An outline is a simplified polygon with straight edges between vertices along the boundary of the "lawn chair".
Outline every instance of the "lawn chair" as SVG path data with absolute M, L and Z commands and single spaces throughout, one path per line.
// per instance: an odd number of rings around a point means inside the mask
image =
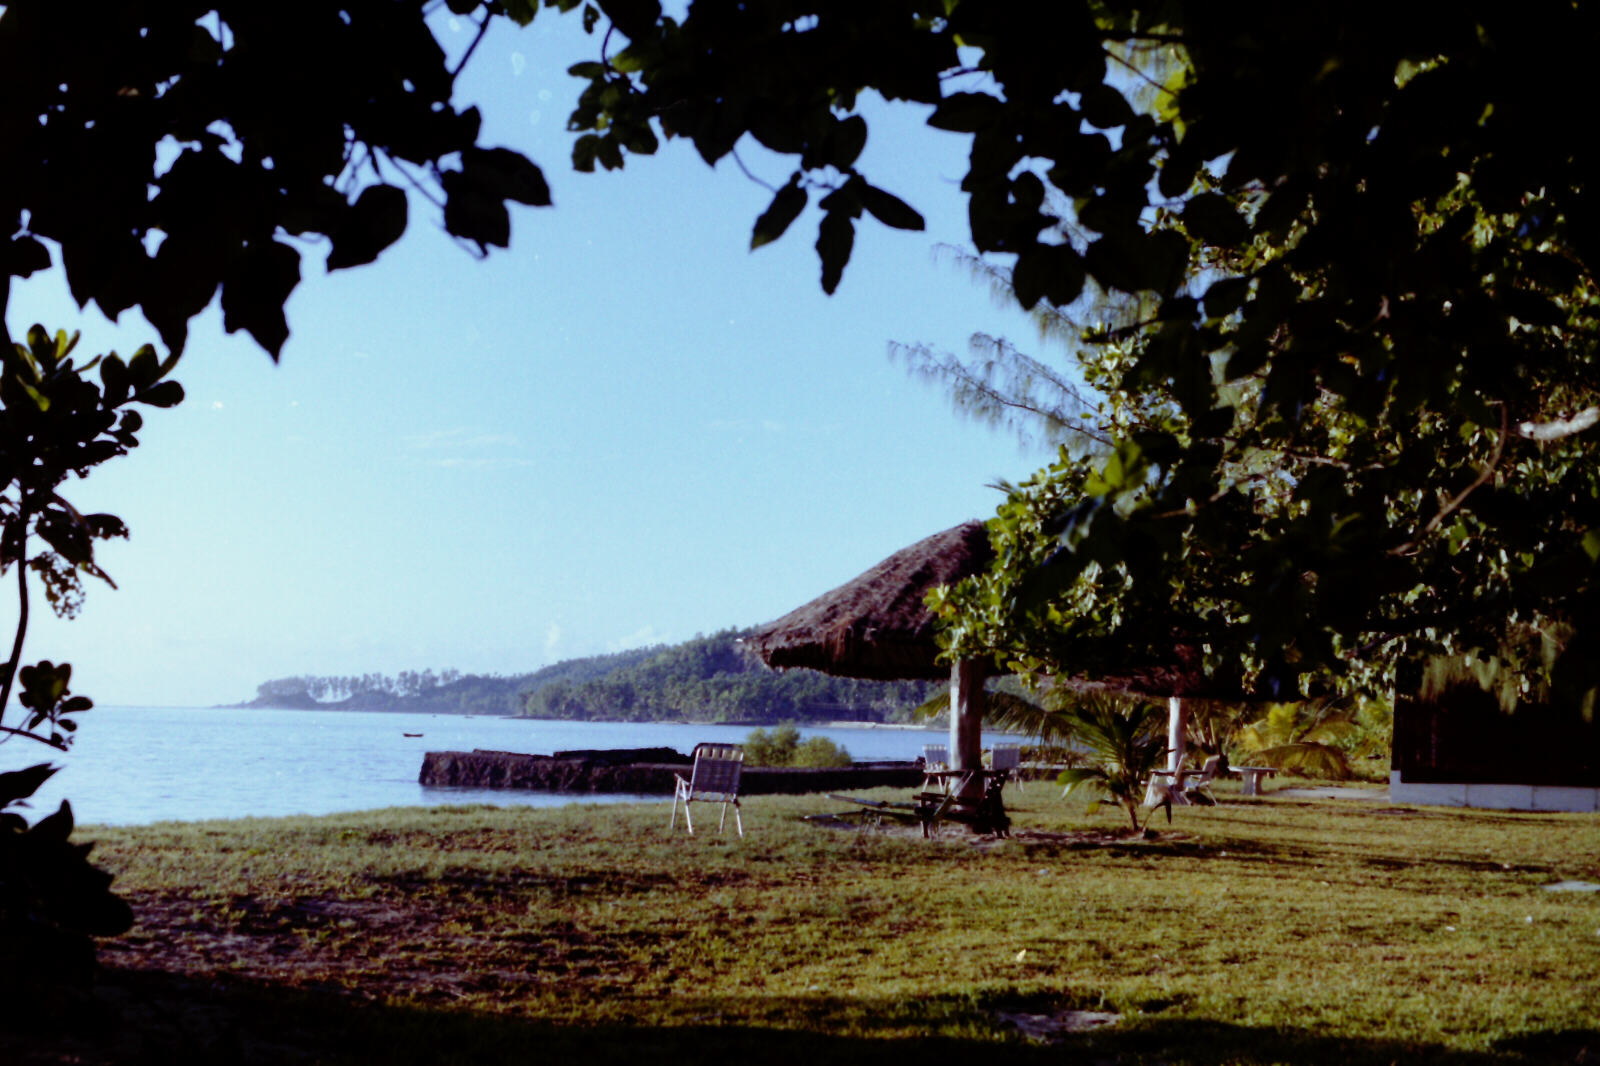
M 923 748 L 924 773 L 929 774 L 950 769 L 948 745 L 928 745 Z M 935 784 L 942 790 L 946 788 L 946 782 L 942 779 L 925 778 L 922 790 L 927 791 Z
M 689 806 L 693 801 L 720 802 L 722 807 L 719 833 L 725 830 L 726 811 L 729 803 L 734 806 L 738 835 L 743 837 L 739 798 L 739 791 L 744 753 L 743 747 L 735 745 L 702 743 L 695 747 L 691 778 L 687 780 L 680 774 L 675 774 L 676 782 L 672 816 L 669 828 L 674 828 L 679 802 L 682 801 L 688 833 L 694 833 Z
M 996 744 L 992 747 L 990 769 L 996 771 L 1006 771 L 1006 782 L 1015 782 L 1019 792 L 1023 787 L 1021 772 L 1021 748 L 1019 744 Z
M 1175 788 L 1188 803 L 1200 802 L 1206 805 L 1216 805 L 1216 800 L 1210 789 L 1210 783 L 1218 774 L 1222 760 L 1222 755 L 1211 755 L 1198 772 L 1180 771 L 1176 778 Z

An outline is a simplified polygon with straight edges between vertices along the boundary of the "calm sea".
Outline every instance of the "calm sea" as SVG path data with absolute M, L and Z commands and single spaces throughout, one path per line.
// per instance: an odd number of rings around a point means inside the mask
M 666 797 L 547 794 L 520 791 L 422 787 L 417 778 L 425 751 L 483 749 L 548 754 L 558 750 L 666 746 L 687 753 L 700 741 L 742 742 L 750 727 L 550 721 L 422 714 L 110 707 L 83 714 L 78 739 L 65 755 L 20 739 L 0 745 L 0 772 L 48 761 L 64 767 L 35 797 L 30 822 L 68 797 L 79 824 L 145 824 L 159 821 L 330 813 L 388 807 L 487 802 L 502 805 L 550 806 L 574 802 L 665 801 Z M 926 743 L 942 743 L 944 732 L 889 728 L 802 729 L 803 736 L 823 735 L 845 746 L 856 759 L 914 759 Z

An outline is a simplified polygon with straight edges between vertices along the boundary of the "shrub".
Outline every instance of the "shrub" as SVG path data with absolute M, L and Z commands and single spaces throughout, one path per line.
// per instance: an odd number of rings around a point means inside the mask
M 827 767 L 850 766 L 852 761 L 848 750 L 823 737 L 817 736 L 801 741 L 798 729 L 792 725 L 781 725 L 769 732 L 758 728 L 750 733 L 744 743 L 746 764 L 756 766 L 785 767 Z

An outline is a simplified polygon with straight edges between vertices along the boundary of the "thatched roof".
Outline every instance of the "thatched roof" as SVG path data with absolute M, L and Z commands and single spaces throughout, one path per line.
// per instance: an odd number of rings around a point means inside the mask
M 757 630 L 745 641 L 770 667 L 806 667 L 836 675 L 881 680 L 949 678 L 950 668 L 935 661 L 939 650 L 934 640 L 935 620 L 923 603 L 927 591 L 941 584 L 951 584 L 986 569 L 993 555 L 984 523 L 972 521 L 924 539 L 888 557 L 858 577 Z
M 954 583 L 986 569 L 994 557 L 983 522 L 973 521 L 936 534 L 893 554 L 864 573 L 749 635 L 743 642 L 773 668 L 805 667 L 836 675 L 876 680 L 949 679 L 950 666 L 936 662 L 935 621 L 923 602 L 927 592 L 937 585 Z M 1171 635 L 1171 653 L 1156 653 L 1155 662 L 1129 661 L 1126 648 L 1099 649 L 1100 668 L 1074 677 L 1056 677 L 1052 683 L 1080 692 L 1109 691 L 1146 696 L 1238 701 L 1275 697 L 1274 693 L 1246 691 L 1236 677 L 1207 677 L 1200 640 L 1178 628 Z

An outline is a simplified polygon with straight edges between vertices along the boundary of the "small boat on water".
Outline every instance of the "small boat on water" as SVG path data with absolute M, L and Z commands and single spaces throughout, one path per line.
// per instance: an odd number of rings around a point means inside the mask
M 419 733 L 409 733 L 403 732 L 403 737 L 410 738 L 421 738 L 425 734 Z

